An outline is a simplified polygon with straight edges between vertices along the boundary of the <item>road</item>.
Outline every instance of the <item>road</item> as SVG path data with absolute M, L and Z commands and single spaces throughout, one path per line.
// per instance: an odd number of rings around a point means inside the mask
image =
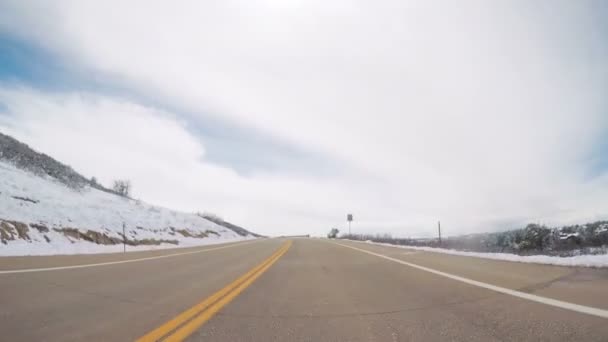
M 505 262 L 424 252 L 338 240 L 296 238 L 292 239 L 267 239 L 249 242 L 184 249 L 100 255 L 43 257 L 0 257 L 0 341 L 151 341 L 160 338 L 170 341 L 186 339 L 190 341 L 565 341 L 608 341 L 608 270 L 563 267 Z

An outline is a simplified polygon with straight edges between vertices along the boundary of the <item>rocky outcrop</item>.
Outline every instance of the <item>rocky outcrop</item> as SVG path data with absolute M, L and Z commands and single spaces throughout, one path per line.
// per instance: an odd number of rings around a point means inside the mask
M 21 222 L 4 220 L 0 220 L 0 242 L 5 244 L 9 241 L 19 239 L 30 241 L 30 237 L 28 233 L 29 232 L 29 228 L 27 224 Z
M 93 243 L 103 245 L 113 245 L 124 244 L 132 246 L 145 245 L 159 245 L 163 243 L 167 243 L 177 245 L 178 241 L 177 240 L 157 239 L 125 239 L 121 237 L 112 237 L 106 234 L 95 231 L 89 230 L 83 232 L 78 229 L 77 228 L 66 228 L 53 228 L 53 230 L 73 240 L 84 240 Z

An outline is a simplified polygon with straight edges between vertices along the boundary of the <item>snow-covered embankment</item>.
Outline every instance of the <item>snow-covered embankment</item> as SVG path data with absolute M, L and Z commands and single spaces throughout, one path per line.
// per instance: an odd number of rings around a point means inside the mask
M 123 250 L 123 222 L 125 226 L 127 251 L 203 245 L 236 241 L 256 238 L 250 234 L 239 233 L 194 214 L 178 212 L 122 197 L 86 186 L 81 189 L 75 190 L 49 177 L 41 177 L 17 168 L 9 163 L 0 161 L 0 255 L 41 255 L 118 252 Z
M 489 253 L 462 251 L 442 248 L 415 246 L 397 245 L 368 241 L 363 242 L 357 241 L 357 242 L 401 248 L 421 251 L 463 256 L 482 258 L 505 261 L 528 263 L 549 264 L 549 265 L 566 266 L 595 267 L 608 267 L 608 254 L 590 255 L 581 255 L 565 257 L 541 255 L 533 255 L 525 256 L 508 253 Z

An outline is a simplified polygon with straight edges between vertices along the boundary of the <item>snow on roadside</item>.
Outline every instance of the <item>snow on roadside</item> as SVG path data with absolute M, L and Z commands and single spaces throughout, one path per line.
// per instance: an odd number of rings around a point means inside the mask
M 253 239 L 253 235 L 241 236 L 232 230 L 212 222 L 192 213 L 183 213 L 125 198 L 89 187 L 76 191 L 49 177 L 40 177 L 19 169 L 8 163 L 0 162 L 0 223 L 21 222 L 28 225 L 27 239 L 20 238 L 6 239 L 6 230 L 0 248 L 0 256 L 31 255 L 77 254 L 122 252 L 123 248 L 122 244 L 98 244 L 75 238 L 60 231 L 65 228 L 76 229 L 81 232 L 93 231 L 113 239 L 122 239 L 122 226 L 124 221 L 127 238 L 133 241 L 155 240 L 162 243 L 158 245 L 147 245 L 127 246 L 127 251 L 199 246 Z M 43 226 L 42 230 L 34 228 L 32 224 Z
M 348 240 L 355 242 L 387 246 L 406 249 L 445 254 L 473 257 L 497 260 L 506 261 L 526 263 L 535 263 L 561 266 L 584 267 L 608 267 L 608 254 L 594 255 L 582 255 L 566 257 L 539 255 L 524 256 L 507 253 L 488 253 L 461 251 L 442 248 L 415 246 L 395 245 L 387 243 L 383 243 L 368 241 L 363 242 L 361 241 Z
M 97 244 L 81 240 L 66 240 L 57 234 L 57 238 L 48 243 L 38 241 L 32 242 L 21 240 L 13 241 L 7 245 L 0 244 L 0 256 L 34 256 L 57 255 L 92 254 L 113 253 L 123 253 L 123 244 L 111 245 L 105 245 Z M 163 243 L 159 245 L 152 245 L 126 246 L 126 252 L 146 251 L 151 250 L 174 249 L 203 246 L 236 242 L 254 239 L 256 238 L 251 236 L 243 237 L 224 237 L 218 238 L 210 237 L 202 239 L 194 238 L 182 238 L 177 245 L 169 243 Z

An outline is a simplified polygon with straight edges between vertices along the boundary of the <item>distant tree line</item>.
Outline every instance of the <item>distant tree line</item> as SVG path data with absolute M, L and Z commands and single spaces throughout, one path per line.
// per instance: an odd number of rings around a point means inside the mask
M 598 221 L 591 223 L 551 228 L 544 225 L 530 224 L 524 228 L 502 232 L 474 234 L 443 238 L 440 246 L 438 239 L 427 239 L 395 238 L 388 234 L 344 234 L 339 238 L 363 241 L 369 241 L 400 245 L 438 247 L 467 251 L 484 252 L 497 252 L 514 253 L 523 255 L 540 254 L 559 255 L 564 256 L 580 254 L 602 254 L 608 252 L 608 221 Z

